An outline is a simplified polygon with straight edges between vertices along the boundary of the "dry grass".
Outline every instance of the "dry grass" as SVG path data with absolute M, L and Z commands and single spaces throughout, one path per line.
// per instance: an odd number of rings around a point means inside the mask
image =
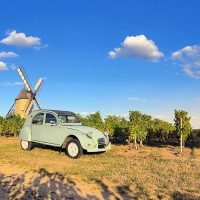
M 32 173 L 41 172 L 41 169 L 46 172 L 46 175 L 59 172 L 62 177 L 67 177 L 76 182 L 78 187 L 84 188 L 85 192 L 88 185 L 88 193 L 95 192 L 96 198 L 113 199 L 196 199 L 200 199 L 200 149 L 193 149 L 185 148 L 182 156 L 179 152 L 178 147 L 168 146 L 159 148 L 157 147 L 145 147 L 139 150 L 135 150 L 132 146 L 119 146 L 113 145 L 111 151 L 101 154 L 93 154 L 85 155 L 77 160 L 69 159 L 63 152 L 59 156 L 59 150 L 55 149 L 36 147 L 31 152 L 25 152 L 20 149 L 18 141 L 15 139 L 8 139 L 0 138 L 0 167 L 11 166 L 10 172 L 16 173 L 15 168 Z M 5 179 L 9 171 L 1 171 L 1 173 Z

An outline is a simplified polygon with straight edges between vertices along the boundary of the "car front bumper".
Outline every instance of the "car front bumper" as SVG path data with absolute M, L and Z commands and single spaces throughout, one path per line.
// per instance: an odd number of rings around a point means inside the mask
M 87 152 L 103 152 L 107 151 L 111 149 L 111 143 L 109 142 L 107 146 L 104 148 L 98 148 L 98 146 L 94 147 L 96 148 L 87 149 L 86 148 Z

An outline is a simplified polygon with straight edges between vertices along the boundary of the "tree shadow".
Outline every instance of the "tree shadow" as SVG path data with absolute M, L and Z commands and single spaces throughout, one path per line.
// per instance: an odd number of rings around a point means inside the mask
M 118 185 L 112 188 L 112 189 L 106 184 L 101 180 L 97 179 L 92 179 L 96 184 L 100 186 L 101 190 L 102 198 L 97 197 L 95 194 L 88 194 L 88 192 L 80 189 L 74 181 L 70 178 L 65 176 L 58 172 L 54 173 L 49 172 L 45 169 L 41 168 L 37 174 L 27 175 L 26 172 L 20 175 L 12 174 L 14 175 L 7 176 L 1 173 L 0 176 L 0 199 L 20 199 L 29 200 L 36 199 L 40 200 L 53 199 L 58 200 L 63 199 L 78 200 L 96 200 L 103 199 L 108 200 L 113 199 L 117 200 L 122 199 L 122 200 L 137 199 L 151 199 L 146 189 L 140 185 L 136 184 L 137 186 L 135 190 L 131 190 L 129 185 Z M 200 197 L 195 195 L 186 193 L 174 192 L 172 195 L 172 199 L 177 200 L 199 200 Z M 95 193 L 95 191 L 92 192 Z
M 133 193 L 129 186 L 127 185 L 121 185 L 123 186 L 118 186 L 116 187 L 117 191 L 120 195 L 122 197 L 123 197 L 124 200 L 127 199 L 133 199 L 134 198 Z
M 38 171 L 39 175 L 30 177 L 27 182 L 26 173 L 19 176 L 15 175 L 9 176 L 5 176 L 4 174 L 0 174 L 0 199 L 38 199 L 42 200 L 49 199 L 58 199 L 58 200 L 62 199 L 93 200 L 99 199 L 94 195 L 87 194 L 83 195 L 81 190 L 77 186 L 75 182 L 69 178 L 66 177 L 59 173 L 50 173 L 43 168 Z
M 173 140 L 163 141 L 163 140 L 161 141 L 157 139 L 153 139 L 155 140 L 150 140 L 146 142 L 145 141 L 145 145 L 152 147 L 156 147 L 161 148 L 168 146 L 172 146 L 175 147 L 179 146 L 179 141 L 177 140 Z
M 107 185 L 101 180 L 97 179 L 93 179 L 93 181 L 101 187 L 102 191 L 101 194 L 102 192 L 103 199 L 108 200 L 113 199 L 118 200 L 123 199 L 121 200 L 139 199 L 150 199 L 149 196 L 149 195 L 145 188 L 142 187 L 138 185 L 137 186 L 136 190 L 134 191 L 131 190 L 129 185 L 119 185 L 115 187 L 115 190 L 116 192 L 111 191 Z
M 119 200 L 119 196 L 118 198 L 112 191 L 111 192 L 109 188 L 105 183 L 98 179 L 93 179 L 95 182 L 96 183 L 101 187 L 102 191 L 102 193 L 103 199 L 108 200 L 111 198 L 109 197 L 113 197 L 117 200 Z
M 174 192 L 173 195 L 173 199 L 176 200 L 200 200 L 200 196 L 195 196 L 190 194 L 177 192 Z
M 200 137 L 199 136 L 195 136 L 191 135 L 186 143 L 186 147 L 187 146 L 191 148 L 200 148 Z

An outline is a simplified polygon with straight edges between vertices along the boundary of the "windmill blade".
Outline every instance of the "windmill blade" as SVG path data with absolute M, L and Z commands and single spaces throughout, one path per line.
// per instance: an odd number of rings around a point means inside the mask
M 30 103 L 29 103 L 25 112 L 26 113 L 26 117 L 30 112 L 30 111 L 33 106 L 34 100 L 32 99 L 34 98 L 30 99 Z
M 41 110 L 41 107 L 39 102 L 35 97 L 35 101 L 39 110 Z
M 25 85 L 28 90 L 28 91 L 32 91 L 29 83 L 24 74 L 24 73 L 20 67 L 17 69 L 17 70 Z
M 43 80 L 44 79 L 40 78 L 39 79 L 35 86 L 35 90 L 34 93 L 36 94 L 40 87 L 41 87 Z
M 15 105 L 15 101 L 9 110 L 6 116 L 6 118 L 9 117 L 9 116 L 11 113 Z

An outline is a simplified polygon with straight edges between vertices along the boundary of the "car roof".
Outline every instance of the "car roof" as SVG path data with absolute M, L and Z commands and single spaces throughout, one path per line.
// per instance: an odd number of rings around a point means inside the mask
M 58 115 L 71 115 L 76 116 L 76 114 L 70 111 L 63 111 L 59 110 L 47 109 L 43 109 L 41 110 L 37 110 L 34 112 L 53 112 L 57 114 Z

